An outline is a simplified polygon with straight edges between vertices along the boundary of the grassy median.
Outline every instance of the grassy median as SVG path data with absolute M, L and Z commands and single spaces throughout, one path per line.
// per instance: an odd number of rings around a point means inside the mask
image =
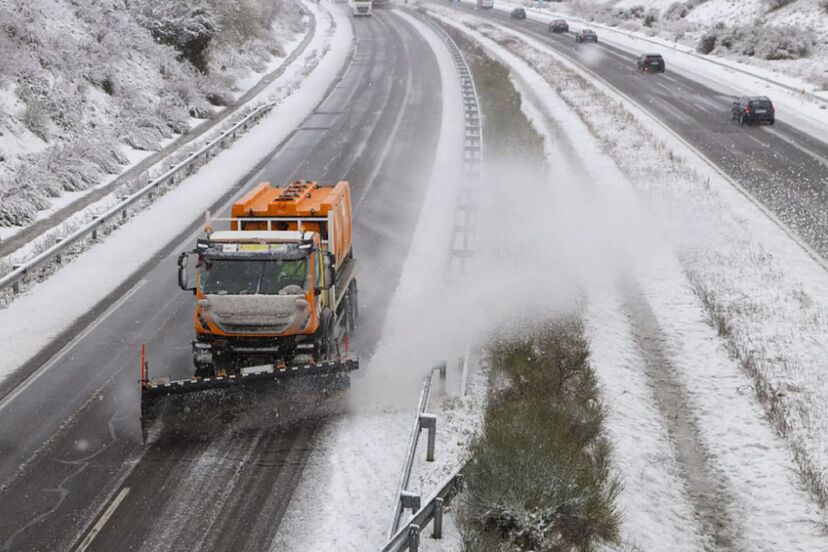
M 588 362 L 588 346 L 578 314 L 567 317 L 525 323 L 521 328 L 506 328 L 489 342 L 485 350 L 491 387 L 481 429 L 469 448 L 464 474 L 465 486 L 457 518 L 462 532 L 464 548 L 469 552 L 508 551 L 546 552 L 595 549 L 602 542 L 618 542 L 619 517 L 615 502 L 621 486 L 610 470 L 611 447 L 603 432 L 604 412 L 595 378 Z M 521 109 L 522 98 L 509 79 L 509 70 L 454 30 L 451 34 L 461 48 L 474 75 L 483 114 L 484 174 L 506 177 L 517 165 L 534 177 L 548 180 L 549 169 L 545 156 L 542 136 L 533 128 Z

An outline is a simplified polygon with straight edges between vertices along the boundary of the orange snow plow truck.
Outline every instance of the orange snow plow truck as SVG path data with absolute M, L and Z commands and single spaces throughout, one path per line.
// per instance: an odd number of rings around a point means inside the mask
M 195 294 L 193 357 L 194 373 L 191 378 L 175 381 L 165 377 L 149 379 L 146 362 L 142 359 L 142 422 L 152 421 L 161 398 L 204 390 L 264 388 L 286 378 L 315 375 L 340 381 L 359 366 L 357 359 L 348 357 L 348 341 L 358 315 L 356 266 L 351 243 L 352 231 L 350 186 L 346 181 L 329 187 L 305 180 L 279 189 L 266 182 L 258 185 L 233 205 L 230 219 L 213 219 L 208 212 L 204 238 L 199 238 L 195 249 L 178 256 L 178 278 L 180 287 Z

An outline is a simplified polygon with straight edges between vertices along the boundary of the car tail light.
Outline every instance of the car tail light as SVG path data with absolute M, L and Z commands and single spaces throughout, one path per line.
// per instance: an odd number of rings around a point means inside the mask
M 773 104 L 772 103 L 771 101 L 770 103 L 770 110 L 771 112 L 775 112 L 775 108 Z

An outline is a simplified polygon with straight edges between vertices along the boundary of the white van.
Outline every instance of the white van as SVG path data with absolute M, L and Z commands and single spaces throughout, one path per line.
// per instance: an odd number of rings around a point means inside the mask
M 494 5 L 494 0 L 477 0 L 477 5 L 478 9 L 493 9 Z
M 350 4 L 352 15 L 353 17 L 362 16 L 372 16 L 372 0 L 350 0 Z

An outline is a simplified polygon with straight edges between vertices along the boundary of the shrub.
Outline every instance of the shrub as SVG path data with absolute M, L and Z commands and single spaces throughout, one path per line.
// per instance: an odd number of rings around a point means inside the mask
M 755 24 L 751 26 L 745 26 L 714 28 L 705 33 L 701 38 L 697 46 L 697 50 L 702 53 L 727 54 L 734 54 L 770 60 L 785 60 L 796 59 L 807 56 L 814 40 L 806 33 L 802 33 L 792 27 L 780 26 L 766 26 Z
M 43 140 L 48 142 L 46 108 L 41 100 L 33 98 L 26 104 L 26 107 L 23 118 L 23 124 L 34 134 Z
M 791 3 L 795 0 L 765 0 L 765 4 L 767 7 L 767 11 L 769 12 L 777 10 Z
M 675 2 L 668 7 L 663 14 L 663 18 L 666 20 L 676 20 L 685 18 L 689 13 L 691 9 L 691 6 L 684 2 Z
M 465 491 L 461 521 L 467 550 L 504 550 L 550 552 L 562 550 L 590 550 L 600 542 L 615 542 L 618 537 L 618 515 L 614 504 L 621 485 L 609 472 L 610 445 L 603 435 L 603 408 L 598 398 L 597 384 L 587 362 L 588 351 L 580 321 L 572 319 L 536 325 L 521 335 L 498 339 L 489 346 L 489 360 L 492 373 L 509 381 L 510 386 L 492 397 L 486 409 L 482 431 L 470 448 L 470 458 L 464 470 Z

